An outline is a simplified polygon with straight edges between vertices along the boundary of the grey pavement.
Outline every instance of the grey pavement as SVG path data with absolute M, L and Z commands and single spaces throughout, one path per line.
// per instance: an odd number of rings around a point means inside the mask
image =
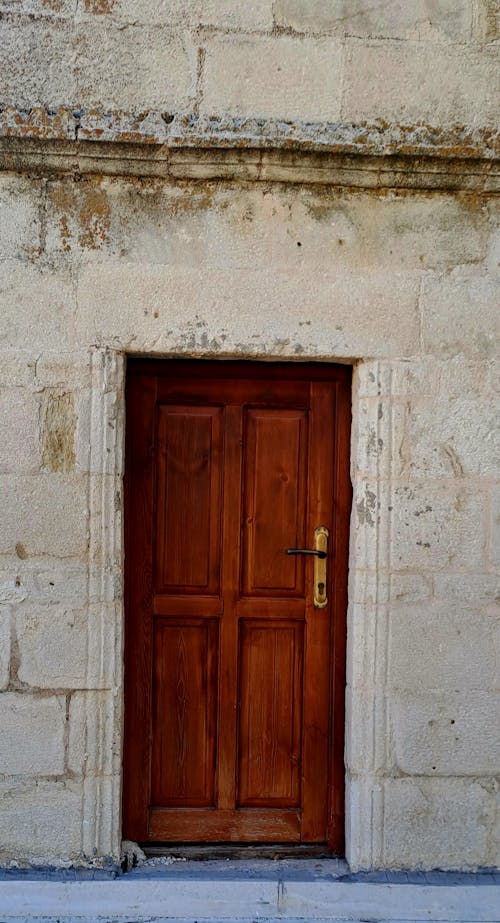
M 273 923 L 277 921 L 323 923 L 448 923 L 500 923 L 500 873 L 486 870 L 478 873 L 442 872 L 363 872 L 352 874 L 343 861 L 334 859 L 233 860 L 189 861 L 166 858 L 152 860 L 123 875 L 112 869 L 6 870 L 0 873 L 0 923 L 170 923 Z

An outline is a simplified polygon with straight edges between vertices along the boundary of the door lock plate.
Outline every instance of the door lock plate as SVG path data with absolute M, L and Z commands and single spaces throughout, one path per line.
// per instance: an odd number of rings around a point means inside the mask
M 314 595 L 313 600 L 315 608 L 325 608 L 328 602 L 327 595 L 327 562 L 328 540 L 329 533 L 327 527 L 320 526 L 315 529 L 313 547 L 316 552 L 321 552 L 314 558 Z

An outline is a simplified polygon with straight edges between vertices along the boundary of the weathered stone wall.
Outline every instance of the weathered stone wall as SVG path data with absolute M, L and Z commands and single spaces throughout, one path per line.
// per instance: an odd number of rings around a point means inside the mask
M 495 777 L 500 755 L 493 731 L 495 708 L 495 646 L 500 634 L 495 612 L 494 471 L 499 452 L 494 429 L 494 339 L 498 323 L 499 209 L 495 199 L 469 194 L 395 194 L 281 185 L 180 184 L 122 179 L 31 179 L 3 173 L 0 197 L 10 220 L 1 226 L 1 400 L 5 434 L 1 444 L 1 671 L 0 743 L 2 859 L 52 860 L 118 854 L 121 721 L 121 429 L 123 422 L 123 376 L 114 352 L 355 360 L 353 454 L 354 500 L 351 543 L 347 744 L 349 857 L 356 866 L 488 866 L 498 862 Z
M 274 0 L 235 2 L 220 0 L 1 0 L 2 28 L 2 102 L 29 108 L 35 105 L 76 109 L 135 110 L 155 109 L 165 113 L 196 113 L 207 116 L 261 117 L 323 122 L 378 120 L 407 124 L 422 123 L 440 126 L 456 124 L 495 126 L 499 83 L 495 42 L 500 38 L 500 14 L 496 0 Z
M 0 862 L 116 861 L 120 852 L 122 494 L 125 354 L 342 360 L 353 364 L 352 518 L 349 604 L 346 751 L 347 779 L 347 854 L 354 867 L 477 867 L 499 863 L 497 681 L 495 658 L 500 636 L 495 577 L 499 563 L 495 356 L 498 322 L 500 249 L 497 151 L 500 15 L 497 0 L 351 0 L 253 0 L 249 3 L 197 0 L 0 0 L 0 168 L 0 294 L 0 794 Z

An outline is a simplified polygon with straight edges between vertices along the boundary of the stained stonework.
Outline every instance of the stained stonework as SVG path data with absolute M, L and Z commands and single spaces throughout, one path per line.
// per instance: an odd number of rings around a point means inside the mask
M 210 357 L 347 363 L 353 366 L 351 469 L 354 495 L 351 520 L 346 721 L 346 852 L 353 868 L 483 867 L 499 864 L 498 747 L 491 731 L 498 706 L 498 442 L 496 418 L 500 235 L 498 135 L 498 14 L 489 0 L 449 3 L 255 1 L 251 3 L 107 0 L 0 0 L 2 84 L 0 107 L 0 491 L 0 863 L 117 863 L 121 847 L 123 476 L 124 393 L 127 355 Z

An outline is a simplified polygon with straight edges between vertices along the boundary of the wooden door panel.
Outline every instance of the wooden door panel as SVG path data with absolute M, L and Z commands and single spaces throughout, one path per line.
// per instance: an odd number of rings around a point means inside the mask
M 267 407 L 274 406 L 294 409 L 298 408 L 307 410 L 309 405 L 309 383 L 302 381 L 282 381 L 271 378 L 266 381 L 238 375 L 229 381 L 223 377 L 205 378 L 201 380 L 194 376 L 190 378 L 158 378 L 158 401 L 172 404 L 201 406 L 222 404 L 242 407 L 246 405 Z
M 207 841 L 232 843 L 236 842 L 259 843 L 299 843 L 301 839 L 301 818 L 299 810 L 277 808 L 272 810 L 248 808 L 239 810 L 236 817 L 234 810 L 222 809 L 215 810 L 193 809 L 189 811 L 182 809 L 164 809 L 155 807 L 150 810 L 146 839 L 167 842 Z
M 338 367 L 130 360 L 127 388 L 126 523 L 126 637 L 124 791 L 124 836 L 140 841 L 325 842 L 342 849 L 344 648 L 349 504 L 349 371 Z M 313 558 L 287 556 L 287 547 L 311 548 L 315 528 L 321 524 L 330 531 L 327 608 L 319 610 L 313 606 Z
M 159 806 L 164 804 L 190 806 L 214 805 L 215 791 L 215 737 L 217 706 L 217 650 L 218 624 L 214 619 L 194 624 L 174 624 L 172 620 L 155 619 L 153 664 L 152 783 L 152 802 Z
M 300 806 L 303 627 L 302 623 L 244 622 L 240 623 L 239 728 L 239 771 L 238 802 L 240 806 L 278 805 L 282 807 Z
M 155 583 L 157 591 L 214 594 L 220 591 L 220 543 L 218 539 L 221 515 L 221 409 L 210 407 L 189 407 L 161 405 L 159 409 L 158 436 L 156 575 Z
M 243 550 L 242 590 L 245 595 L 260 594 L 268 596 L 304 595 L 304 565 L 302 559 L 286 555 L 286 547 L 303 547 L 305 539 L 305 524 L 307 461 L 307 416 L 306 411 L 275 409 L 248 409 L 244 414 Z

